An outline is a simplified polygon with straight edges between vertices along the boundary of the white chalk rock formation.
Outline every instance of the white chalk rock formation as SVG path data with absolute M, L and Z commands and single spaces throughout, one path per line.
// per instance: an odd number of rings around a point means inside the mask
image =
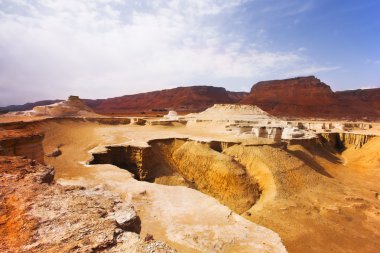
M 226 104 L 215 104 L 214 106 L 209 108 L 202 112 L 198 113 L 193 113 L 186 116 L 188 118 L 200 119 L 215 120 L 258 120 L 271 119 L 275 119 L 275 117 L 269 114 L 262 110 L 258 107 L 253 105 L 248 105 Z
M 67 101 L 64 101 L 57 103 L 49 105 L 41 106 L 37 106 L 32 109 L 34 110 L 27 112 L 31 115 L 36 116 L 50 116 L 54 117 L 69 116 L 87 116 L 96 115 L 89 107 L 85 105 L 83 101 L 77 96 L 70 96 Z
M 167 120 L 178 120 L 178 115 L 176 111 L 169 111 L 167 115 L 164 115 L 164 119 Z
M 296 127 L 288 126 L 284 128 L 282 132 L 282 139 L 291 139 L 304 137 L 305 133 L 300 129 Z

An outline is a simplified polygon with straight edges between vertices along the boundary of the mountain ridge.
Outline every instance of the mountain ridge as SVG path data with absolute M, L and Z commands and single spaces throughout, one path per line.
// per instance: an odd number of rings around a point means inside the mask
M 246 104 L 255 105 L 275 116 L 293 118 L 315 118 L 338 119 L 380 119 L 380 88 L 348 90 L 335 92 L 326 84 L 314 76 L 305 76 L 279 80 L 262 81 L 254 84 L 249 92 L 237 92 L 229 91 L 222 87 L 206 86 L 185 86 L 169 89 L 159 90 L 103 99 L 83 99 L 86 105 L 93 109 L 96 113 L 103 114 L 117 115 L 154 113 L 161 114 L 173 109 L 182 113 L 200 112 L 216 104 Z M 38 105 L 48 105 L 62 100 L 44 100 L 22 105 L 14 105 L 0 108 L 0 112 L 25 110 L 29 110 Z

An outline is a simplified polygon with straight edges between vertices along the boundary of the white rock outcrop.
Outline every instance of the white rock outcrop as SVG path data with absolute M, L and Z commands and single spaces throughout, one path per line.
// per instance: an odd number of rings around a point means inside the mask
M 33 111 L 36 116 L 51 116 L 55 117 L 64 116 L 87 116 L 95 113 L 87 106 L 84 103 L 78 96 L 70 96 L 67 101 L 63 101 L 58 103 L 53 104 L 44 106 L 37 106 L 33 108 Z
M 294 127 L 288 126 L 284 128 L 282 132 L 282 139 L 289 139 L 300 138 L 305 136 L 305 132 L 300 129 L 296 127 Z
M 167 120 L 177 120 L 179 119 L 178 115 L 176 111 L 169 111 L 167 115 L 164 116 L 164 119 Z
M 257 120 L 269 120 L 276 119 L 275 117 L 269 114 L 262 110 L 258 107 L 253 105 L 248 105 L 226 104 L 215 104 L 214 106 L 209 108 L 202 112 L 198 113 L 193 113 L 186 116 L 186 118 L 192 119 L 205 120 L 203 119 L 212 120 L 221 120 L 225 121 L 242 120 L 246 121 Z

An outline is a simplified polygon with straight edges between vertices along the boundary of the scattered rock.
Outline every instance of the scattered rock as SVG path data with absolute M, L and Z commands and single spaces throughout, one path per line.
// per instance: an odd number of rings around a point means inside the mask
M 147 240 L 143 240 L 145 241 L 139 245 L 137 249 L 137 252 L 146 253 L 176 253 L 177 251 L 169 246 L 165 243 L 161 241 L 157 241 L 152 238 L 154 237 L 150 235 L 151 239 Z M 148 233 L 147 236 L 149 235 Z
M 54 167 L 50 166 L 46 166 L 46 169 L 39 172 L 36 172 L 37 182 L 41 183 L 45 183 L 49 184 L 53 182 L 55 174 L 55 170 Z
M 115 220 L 116 222 L 119 227 L 127 231 L 135 232 L 136 233 L 140 233 L 141 229 L 141 221 L 133 207 L 134 206 L 119 204 L 116 209 L 115 214 L 114 212 Z
M 141 229 L 141 221 L 131 204 L 120 199 L 118 195 L 100 188 L 94 189 L 81 186 L 64 186 L 54 183 L 54 168 L 42 165 L 20 157 L 0 157 L 0 201 L 2 205 L 0 209 L 0 231 L 1 237 L 0 252 L 95 252 L 99 251 L 110 252 L 135 252 L 138 247 L 143 250 L 138 252 L 176 252 L 162 242 L 157 242 L 146 244 L 138 236 Z
M 144 239 L 145 242 L 150 242 L 148 241 L 154 240 L 153 235 L 152 235 L 148 233 L 147 233 Z
M 62 153 L 62 151 L 58 148 L 57 148 L 50 153 L 45 156 L 49 157 L 57 157 L 61 155 Z

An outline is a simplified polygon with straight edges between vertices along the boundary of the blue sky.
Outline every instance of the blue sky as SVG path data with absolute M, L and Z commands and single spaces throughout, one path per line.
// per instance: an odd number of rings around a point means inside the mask
M 94 1 L 74 0 L 57 1 L 49 0 L 0 0 L 0 105 L 17 104 L 44 99 L 64 98 L 72 94 L 85 98 L 103 98 L 180 86 L 197 85 L 223 86 L 230 90 L 248 91 L 256 81 L 311 75 L 315 75 L 335 90 L 380 87 L 380 0 L 374 0 L 302 0 L 242 0 L 232 1 L 210 0 L 98 0 Z

